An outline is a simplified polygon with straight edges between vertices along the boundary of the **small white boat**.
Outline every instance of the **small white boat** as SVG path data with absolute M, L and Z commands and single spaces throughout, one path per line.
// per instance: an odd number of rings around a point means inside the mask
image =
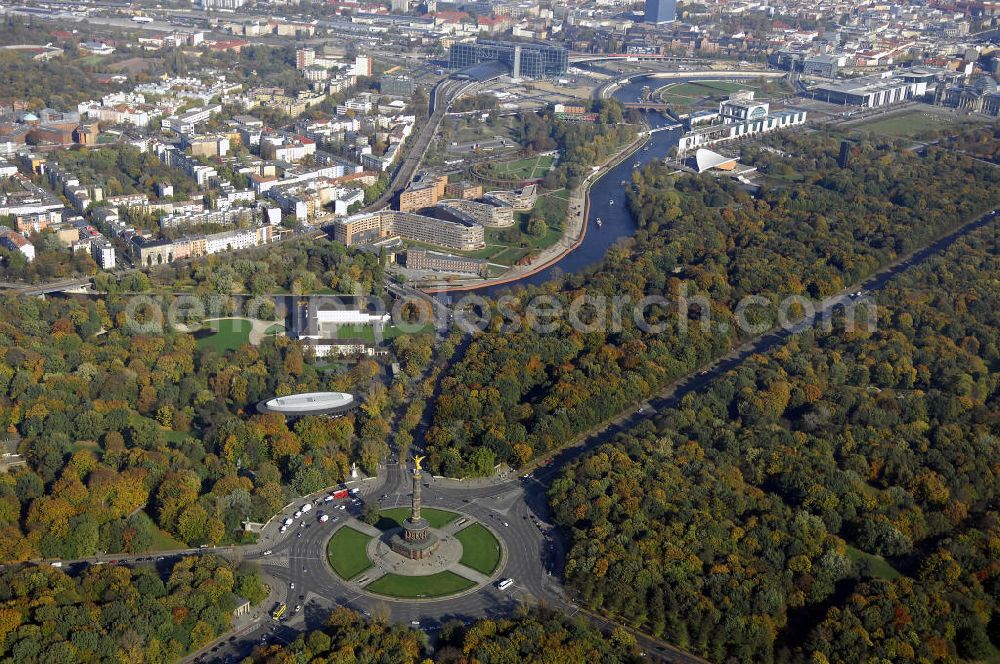
M 609 200 L 609 205 L 614 205 L 614 200 L 612 199 Z
M 596 224 L 598 228 L 602 227 L 603 223 L 601 218 L 599 216 L 596 220 Z

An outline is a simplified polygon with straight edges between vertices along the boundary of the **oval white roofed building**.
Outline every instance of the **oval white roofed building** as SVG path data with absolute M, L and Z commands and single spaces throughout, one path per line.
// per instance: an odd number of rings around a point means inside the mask
M 261 413 L 279 413 L 287 417 L 294 418 L 303 417 L 311 415 L 325 415 L 336 416 L 341 415 L 357 407 L 358 401 L 355 396 L 349 393 L 331 392 L 311 392 L 271 398 L 257 403 L 257 411 Z
M 721 170 L 734 170 L 737 162 L 737 158 L 726 157 L 711 150 L 701 148 L 696 151 L 695 158 L 697 169 L 699 173 L 715 168 Z

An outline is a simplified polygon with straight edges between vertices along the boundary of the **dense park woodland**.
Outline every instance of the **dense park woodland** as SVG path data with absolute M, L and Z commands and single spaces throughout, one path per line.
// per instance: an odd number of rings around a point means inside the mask
M 821 301 L 1000 204 L 996 130 L 972 130 L 919 154 L 879 138 L 855 144 L 848 167 L 838 167 L 839 140 L 818 131 L 769 137 L 764 148 L 745 146 L 742 160 L 759 168 L 763 185 L 753 195 L 725 178 L 678 176 L 656 163 L 636 172 L 626 194 L 640 230 L 610 250 L 601 267 L 507 296 L 484 333 L 442 344 L 435 358 L 429 333 L 391 341 L 404 371 L 419 381 L 415 396 L 374 361 L 320 363 L 283 336 L 229 349 L 202 343 L 186 328 L 158 327 L 134 309 L 136 291 L 158 296 L 166 306 L 180 292 L 220 298 L 223 315 L 239 314 L 233 294 L 308 293 L 382 294 L 382 260 L 326 242 L 284 244 L 262 251 L 96 282 L 108 297 L 1 298 L 0 306 L 0 442 L 28 462 L 0 475 L 0 561 L 51 559 L 241 541 L 243 520 L 265 521 L 293 498 L 343 481 L 353 463 L 372 474 L 387 454 L 394 410 L 402 448 L 424 427 L 429 470 L 448 476 L 488 476 L 499 462 L 517 466 L 538 459 L 711 362 L 755 333 L 737 324 L 744 297 L 765 301 L 744 312 L 748 322 L 766 330 L 789 295 Z M 719 378 L 650 422 L 579 458 L 555 479 L 549 494 L 556 519 L 570 544 L 564 572 L 576 601 L 717 662 L 833 664 L 996 660 L 1000 653 L 1000 519 L 997 514 L 1000 426 L 1000 224 L 992 221 L 879 291 L 874 324 L 811 329 Z M 205 555 L 158 567 L 93 566 L 74 578 L 46 565 L 0 568 L 0 658 L 17 662 L 172 661 L 225 631 L 238 596 L 258 603 L 267 595 L 254 571 Z M 324 628 L 255 652 L 255 662 L 641 662 L 626 631 L 604 636 L 577 622 L 543 611 L 445 628 L 433 652 L 419 632 L 337 610 Z M 253 408 L 264 397 L 316 390 L 352 391 L 364 399 L 359 410 L 338 419 L 307 417 L 291 423 Z M 528 143 L 572 149 L 556 176 L 571 184 L 582 175 L 577 166 L 630 140 L 630 129 L 601 141 L 576 128 L 547 133 L 529 119 L 520 129 Z M 576 329 L 566 315 L 545 333 L 530 324 L 529 300 L 538 294 L 562 305 L 589 295 Z M 600 300 L 661 296 L 638 326 L 629 304 L 617 317 Z M 600 110 L 606 124 L 621 110 L 610 104 Z
M 586 602 L 718 662 L 903 662 L 976 661 L 997 655 L 1000 517 L 997 508 L 1000 411 L 1000 223 L 994 222 L 962 239 L 945 254 L 898 277 L 878 296 L 878 331 L 807 331 L 767 356 L 757 356 L 663 414 L 657 424 L 622 437 L 569 467 L 550 490 L 557 520 L 572 536 L 565 576 Z
M 386 453 L 387 409 L 403 397 L 399 384 L 388 389 L 373 378 L 382 370 L 375 362 L 363 360 L 337 371 L 325 371 L 303 356 L 301 346 L 283 337 L 225 352 L 197 344 L 194 336 L 165 326 L 162 331 L 135 327 L 127 314 L 129 299 L 0 299 L 0 422 L 12 446 L 26 456 L 28 464 L 0 476 L 0 559 L 21 560 L 33 557 L 75 558 L 101 551 L 143 551 L 165 533 L 187 544 L 214 544 L 238 538 L 242 519 L 265 521 L 291 498 L 343 481 L 354 461 L 371 472 Z M 307 416 L 290 427 L 281 416 L 254 414 L 254 404 L 271 395 L 321 389 L 356 391 L 364 396 L 363 408 L 337 420 Z
M 635 175 L 628 198 L 641 229 L 633 239 L 611 249 L 601 269 L 517 293 L 499 309 L 490 332 L 476 336 L 444 380 L 427 438 L 429 461 L 437 473 L 455 476 L 490 473 L 497 462 L 520 464 L 558 447 L 732 348 L 742 338 L 733 311 L 745 296 L 763 297 L 776 306 L 747 308 L 747 322 L 758 326 L 773 322 L 778 302 L 791 295 L 817 299 L 833 295 L 955 226 L 1000 205 L 1000 169 L 949 150 L 931 148 L 925 157 L 890 143 L 867 143 L 856 146 L 848 169 L 837 167 L 839 141 L 818 133 L 795 133 L 769 139 L 774 151 L 746 148 L 744 158 L 765 174 L 765 186 L 753 197 L 734 183 L 707 175 L 672 178 L 663 165 L 651 165 Z M 576 330 L 564 314 L 555 331 L 539 332 L 525 322 L 527 303 L 537 294 L 552 294 L 564 307 L 576 297 L 630 297 L 633 304 L 650 295 L 665 296 L 670 305 L 645 310 L 646 322 L 663 325 L 664 331 L 642 332 L 627 307 L 616 330 L 609 306 L 587 331 Z M 580 309 L 585 323 L 594 307 Z M 711 325 L 700 324 L 710 313 Z
M 580 620 L 573 621 L 553 612 L 538 610 L 508 619 L 482 620 L 466 626 L 460 620 L 444 624 L 432 656 L 428 652 L 424 634 L 402 625 L 390 625 L 380 620 L 368 621 L 344 607 L 332 613 L 323 629 L 305 633 L 287 646 L 273 645 L 260 649 L 249 660 L 255 664 L 284 664 L 292 662 L 366 662 L 390 664 L 468 664 L 475 662 L 498 664 L 576 664 L 584 662 L 606 664 L 636 664 L 645 661 L 635 646 L 634 638 L 623 630 L 616 630 L 609 638 Z
M 268 594 L 256 573 L 232 567 L 230 563 L 214 556 L 195 556 L 177 560 L 162 574 L 148 564 L 132 568 L 124 566 L 92 566 L 75 578 L 49 566 L 8 569 L 0 573 L 0 658 L 9 662 L 51 664 L 58 662 L 116 662 L 127 663 L 175 661 L 213 640 L 230 628 L 233 609 L 242 601 L 260 602 Z

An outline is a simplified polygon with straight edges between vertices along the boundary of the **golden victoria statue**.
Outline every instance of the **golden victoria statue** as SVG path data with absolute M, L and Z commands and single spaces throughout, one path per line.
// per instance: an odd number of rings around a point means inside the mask
M 426 456 L 415 456 L 414 459 L 415 468 L 419 471 L 422 470 L 421 464 L 422 460 L 426 458 Z

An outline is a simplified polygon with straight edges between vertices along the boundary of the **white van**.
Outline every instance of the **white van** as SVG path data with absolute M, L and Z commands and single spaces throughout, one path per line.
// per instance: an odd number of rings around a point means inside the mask
M 499 581 L 497 585 L 498 589 L 502 591 L 507 589 L 514 585 L 514 580 L 510 578 L 506 578 Z
M 312 505 L 311 503 L 307 503 L 302 506 L 301 511 L 302 513 L 306 513 L 312 509 Z

